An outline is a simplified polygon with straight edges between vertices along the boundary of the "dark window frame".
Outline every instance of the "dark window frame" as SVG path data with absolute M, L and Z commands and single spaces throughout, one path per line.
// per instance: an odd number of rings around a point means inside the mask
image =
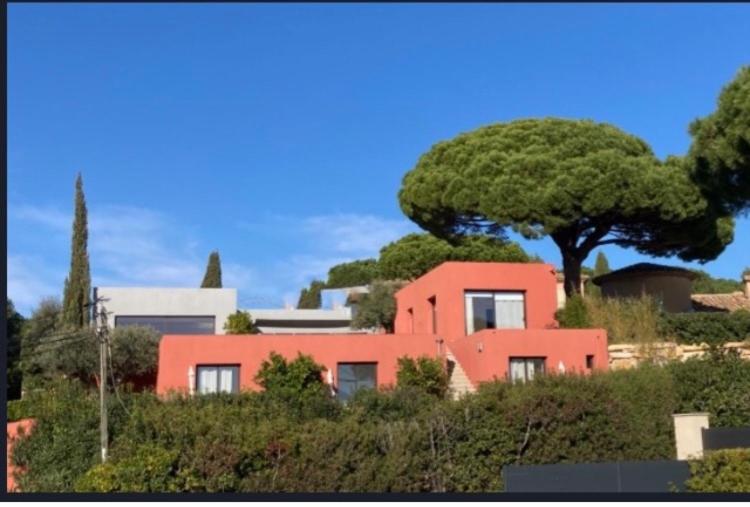
M 349 362 L 345 361 L 343 362 L 337 362 L 336 373 L 337 376 L 336 381 L 336 386 L 337 396 L 341 401 L 345 401 L 360 389 L 365 388 L 377 389 L 378 385 L 378 361 L 351 361 Z M 342 399 L 341 394 L 341 366 L 354 366 L 356 365 L 371 365 L 374 367 L 373 382 L 372 386 L 354 388 L 347 397 Z
M 237 363 L 222 363 L 220 364 L 205 363 L 201 364 L 196 364 L 194 386 L 196 394 L 239 394 L 240 390 L 240 377 L 241 365 Z M 200 373 L 201 369 L 207 369 L 209 368 L 217 370 L 217 380 L 216 391 L 209 393 L 201 393 L 200 386 Z M 229 393 L 224 393 L 219 390 L 219 378 L 220 380 L 219 371 L 223 368 L 234 368 L 237 376 L 233 376 L 232 387 L 232 391 Z
M 527 382 L 531 380 L 529 377 L 529 364 L 533 361 L 541 361 L 541 371 L 537 373 L 544 375 L 547 371 L 547 356 L 510 356 L 508 359 L 508 379 L 512 382 Z M 513 361 L 524 361 L 524 379 L 514 379 L 512 376 L 512 369 Z
M 161 334 L 179 334 L 202 335 L 212 335 L 216 334 L 216 315 L 116 315 L 114 319 L 114 328 L 122 327 L 137 326 L 151 327 Z M 144 323 L 134 323 L 124 324 L 120 321 L 123 319 L 161 319 L 167 321 L 171 319 L 210 319 L 212 323 L 211 330 L 210 332 L 202 333 L 195 333 L 173 332 L 168 330 L 164 331 L 161 330 L 152 325 Z

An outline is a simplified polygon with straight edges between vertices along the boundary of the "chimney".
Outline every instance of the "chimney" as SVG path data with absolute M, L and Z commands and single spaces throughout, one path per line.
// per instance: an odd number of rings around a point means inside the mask
M 744 287 L 744 294 L 746 298 L 750 299 L 750 273 L 745 273 L 742 278 Z

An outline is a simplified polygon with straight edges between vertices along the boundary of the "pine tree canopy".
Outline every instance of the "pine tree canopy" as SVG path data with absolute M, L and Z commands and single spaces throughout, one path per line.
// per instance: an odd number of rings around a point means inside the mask
M 733 220 L 710 203 L 690 178 L 684 160 L 673 157 L 661 163 L 645 142 L 611 125 L 591 121 L 545 118 L 521 120 L 484 127 L 433 146 L 404 177 L 399 194 L 400 208 L 414 222 L 439 237 L 449 239 L 479 232 L 502 236 L 509 227 L 530 240 L 549 235 L 561 251 L 567 295 L 580 292 L 580 266 L 593 249 L 608 243 L 633 248 L 641 253 L 660 256 L 676 255 L 685 260 L 709 260 L 718 256 L 733 238 Z

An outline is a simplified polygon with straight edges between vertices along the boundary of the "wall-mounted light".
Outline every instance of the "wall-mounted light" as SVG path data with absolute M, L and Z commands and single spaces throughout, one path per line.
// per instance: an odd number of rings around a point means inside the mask
M 481 353 L 483 350 L 483 342 L 478 342 L 477 345 L 477 351 Z

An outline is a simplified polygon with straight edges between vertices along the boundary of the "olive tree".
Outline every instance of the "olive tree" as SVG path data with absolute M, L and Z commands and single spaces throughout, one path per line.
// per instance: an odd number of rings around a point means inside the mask
M 676 255 L 685 260 L 707 261 L 718 256 L 733 237 L 733 221 L 707 199 L 690 178 L 684 159 L 673 157 L 662 163 L 644 141 L 611 125 L 591 121 L 545 118 L 521 120 L 487 126 L 434 145 L 404 177 L 398 197 L 402 211 L 424 229 L 453 242 L 464 235 L 481 232 L 503 236 L 509 228 L 530 240 L 549 236 L 560 250 L 565 278 L 565 290 L 569 296 L 580 291 L 581 265 L 593 249 L 609 243 L 633 248 L 642 253 L 659 256 Z

